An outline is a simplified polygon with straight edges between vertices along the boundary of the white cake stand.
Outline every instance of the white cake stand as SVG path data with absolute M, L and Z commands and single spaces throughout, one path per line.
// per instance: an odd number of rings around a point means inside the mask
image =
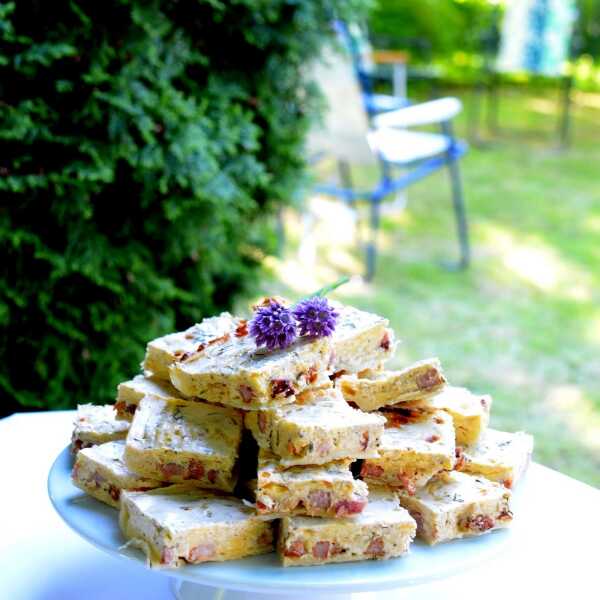
M 282 568 L 275 553 L 235 561 L 187 565 L 179 569 L 165 569 L 160 571 L 172 578 L 174 595 L 181 600 L 221 599 L 225 590 L 236 590 L 251 593 L 310 596 L 312 600 L 315 594 L 333 594 L 402 588 L 445 578 L 461 572 L 491 558 L 514 543 L 519 530 L 504 529 L 482 536 L 469 538 L 431 547 L 416 540 L 407 556 L 383 561 L 365 561 L 318 566 Z M 116 510 L 84 494 L 72 484 L 70 477 L 72 459 L 68 446 L 56 458 L 48 476 L 48 491 L 51 502 L 64 521 L 79 535 L 105 552 L 146 565 L 142 551 L 123 547 L 125 541 L 119 529 Z

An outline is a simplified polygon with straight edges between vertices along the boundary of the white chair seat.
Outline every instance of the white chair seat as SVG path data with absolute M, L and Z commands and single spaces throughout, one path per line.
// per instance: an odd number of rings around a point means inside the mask
M 401 130 L 401 129 L 382 128 L 373 130 L 368 133 L 368 141 L 372 151 L 388 162 L 399 164 L 407 164 L 443 153 L 448 149 L 451 141 L 447 136 L 425 132 Z
M 405 108 L 408 103 L 407 99 L 395 96 L 380 94 L 371 94 L 367 99 L 367 105 L 369 110 L 373 112 L 379 112 L 394 111 L 403 108 Z
M 375 127 L 394 127 L 405 128 L 425 125 L 439 123 L 450 120 L 462 111 L 462 104 L 459 99 L 452 97 L 446 97 L 398 109 L 376 116 L 373 120 Z

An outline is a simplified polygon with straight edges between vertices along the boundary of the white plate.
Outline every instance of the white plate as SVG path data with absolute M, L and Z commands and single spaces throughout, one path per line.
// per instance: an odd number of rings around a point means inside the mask
M 164 574 L 198 584 L 251 592 L 296 593 L 304 591 L 325 592 L 347 592 L 370 591 L 408 586 L 444 578 L 461 572 L 483 561 L 487 561 L 514 542 L 518 530 L 504 529 L 479 536 L 430 547 L 417 540 L 411 546 L 410 553 L 404 557 L 380 561 L 373 560 L 318 566 L 282 568 L 275 553 L 233 561 L 188 565 L 178 569 L 163 569 Z M 65 522 L 78 534 L 97 547 L 111 554 L 144 563 L 145 558 L 142 552 L 135 549 L 120 550 L 125 541 L 119 529 L 116 510 L 86 495 L 73 485 L 70 478 L 72 458 L 68 447 L 59 454 L 49 473 L 48 490 L 53 505 Z

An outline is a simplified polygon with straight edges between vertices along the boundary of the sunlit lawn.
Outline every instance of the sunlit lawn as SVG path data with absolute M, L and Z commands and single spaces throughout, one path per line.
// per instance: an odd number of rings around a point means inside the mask
M 526 130 L 553 127 L 552 112 L 556 108 L 550 97 L 529 97 L 513 92 L 503 94 L 500 122 L 521 132 L 502 132 L 495 143 L 484 149 L 472 148 L 463 165 L 474 254 L 473 266 L 466 272 L 452 273 L 437 266 L 440 259 L 451 257 L 455 249 L 446 173 L 439 173 L 409 190 L 407 210 L 392 211 L 384 218 L 378 274 L 372 284 L 354 281 L 338 292 L 339 299 L 387 315 L 402 342 L 392 366 L 398 367 L 427 356 L 438 355 L 451 382 L 494 395 L 492 426 L 500 429 L 532 431 L 536 440 L 535 460 L 600 487 L 600 207 L 600 96 L 579 96 L 574 113 L 574 142 L 568 152 L 554 153 L 550 139 Z M 287 214 L 288 246 L 283 258 L 269 261 L 265 278 L 268 289 L 298 296 L 344 273 L 357 273 L 363 267 L 354 242 L 348 214 L 338 204 L 314 203 L 321 217 L 316 226 L 316 258 L 312 263 L 304 245 L 298 253 L 301 230 L 297 213 Z M 369 177 L 370 169 L 357 167 L 358 177 Z

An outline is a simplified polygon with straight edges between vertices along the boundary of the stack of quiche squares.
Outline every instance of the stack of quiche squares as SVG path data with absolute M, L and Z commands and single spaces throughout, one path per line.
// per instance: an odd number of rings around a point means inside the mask
M 87 493 L 119 510 L 119 523 L 128 542 L 144 550 L 152 566 L 175 567 L 188 563 L 229 560 L 270 552 L 276 547 L 283 565 L 308 565 L 403 556 L 416 536 L 430 545 L 506 527 L 512 520 L 511 491 L 526 470 L 533 448 L 533 438 L 525 433 L 505 433 L 488 428 L 492 398 L 448 385 L 437 358 L 424 360 L 397 371 L 385 370 L 385 363 L 393 356 L 397 342 L 386 318 L 335 303 L 339 315 L 334 333 L 326 338 L 301 337 L 286 349 L 270 351 L 257 348 L 246 321 L 226 313 L 148 343 L 141 374 L 119 385 L 115 406 L 79 406 L 71 445 L 76 455 L 72 476 L 75 484 Z

